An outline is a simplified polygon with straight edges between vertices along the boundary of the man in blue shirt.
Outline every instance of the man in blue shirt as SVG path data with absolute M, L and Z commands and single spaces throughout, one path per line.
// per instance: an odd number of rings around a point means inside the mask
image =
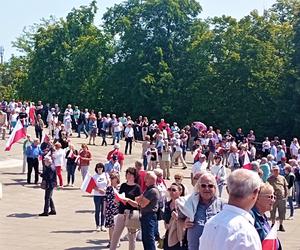
M 37 184 L 38 183 L 39 173 L 39 159 L 38 159 L 42 154 L 42 152 L 39 145 L 39 139 L 35 139 L 31 145 L 26 148 L 27 163 L 28 167 L 27 178 L 27 184 L 31 184 L 31 176 L 32 170 L 34 167 L 35 175 L 35 182 L 33 183 Z
M 117 155 L 113 155 L 113 156 L 110 161 L 105 164 L 105 172 L 109 174 L 113 172 L 118 173 L 120 172 L 120 165 L 118 161 L 118 157 Z

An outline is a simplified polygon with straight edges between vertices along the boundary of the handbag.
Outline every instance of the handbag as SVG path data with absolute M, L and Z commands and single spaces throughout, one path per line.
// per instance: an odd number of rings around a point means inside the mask
M 41 189 L 44 189 L 45 190 L 47 186 L 46 180 L 43 179 L 40 185 Z
M 130 210 L 126 209 L 125 212 L 125 225 L 131 233 L 135 233 L 139 230 L 141 226 L 140 221 L 140 214 L 139 210 Z

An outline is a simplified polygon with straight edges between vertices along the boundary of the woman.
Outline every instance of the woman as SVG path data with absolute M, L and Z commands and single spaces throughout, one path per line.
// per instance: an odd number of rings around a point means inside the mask
M 75 149 L 73 144 L 69 144 L 69 149 L 66 153 L 67 165 L 67 186 L 69 186 L 71 182 L 71 184 L 72 188 L 74 186 L 75 176 L 76 164 L 76 160 L 78 156 L 78 151 Z
M 147 170 L 148 162 L 146 153 L 147 151 L 150 147 L 150 137 L 151 136 L 147 135 L 146 134 L 145 139 L 142 144 L 142 154 L 143 162 L 144 170 Z
M 110 176 L 110 181 L 111 185 L 107 187 L 106 192 L 106 200 L 105 219 L 105 227 L 108 228 L 109 232 L 109 241 L 110 241 L 107 247 L 108 249 L 110 246 L 114 229 L 114 218 L 118 213 L 119 212 L 118 205 L 117 201 L 115 200 L 114 189 L 117 189 L 118 184 L 119 186 L 120 180 L 119 175 L 116 173 L 111 173 Z
M 59 187 L 62 188 L 63 186 L 62 169 L 62 168 L 65 164 L 65 152 L 62 148 L 61 144 L 58 142 L 57 141 L 54 145 L 54 149 L 55 149 L 53 153 L 52 152 L 52 157 L 53 161 L 56 171 L 57 176 L 59 180 Z
M 126 170 L 126 182 L 121 185 L 119 192 L 120 194 L 124 193 L 125 197 L 121 203 L 120 201 L 119 208 L 119 213 L 117 216 L 111 242 L 110 249 L 115 250 L 116 249 L 122 233 L 125 227 L 125 222 L 126 218 L 125 211 L 128 215 L 131 211 L 138 209 L 138 205 L 135 198 L 141 195 L 141 190 L 139 185 L 135 182 L 137 179 L 137 169 L 131 167 Z M 129 245 L 129 250 L 135 250 L 136 231 L 132 232 L 128 231 Z
M 204 227 L 205 223 L 212 217 L 221 211 L 223 207 L 223 203 L 221 199 L 216 196 L 216 192 L 217 184 L 215 178 L 212 174 L 208 173 L 204 173 L 199 179 L 197 183 L 195 188 L 195 192 L 189 196 L 180 198 L 176 200 L 176 204 L 178 209 L 178 218 L 185 222 L 185 228 L 187 228 L 187 232 L 188 250 L 199 250 L 199 238 L 201 237 Z
M 36 119 L 35 128 L 36 138 L 39 138 L 40 141 L 42 141 L 42 134 L 44 126 L 44 123 L 42 119 L 40 114 L 38 114 Z
M 292 173 L 292 168 L 291 166 L 287 164 L 284 168 L 285 172 L 285 177 L 288 184 L 288 193 L 287 200 L 289 205 L 290 211 L 290 218 L 289 216 L 288 220 L 293 220 L 294 211 L 293 198 L 293 192 L 295 180 L 295 176 L 293 172 Z
M 87 144 L 91 145 L 91 140 L 93 140 L 93 145 L 95 145 L 95 140 L 97 133 L 97 122 L 96 117 L 94 114 L 89 116 L 88 126 L 89 136 L 90 136 L 89 139 L 89 143 Z
M 104 225 L 105 216 L 104 211 L 104 203 L 106 196 L 106 190 L 109 184 L 109 179 L 108 175 L 104 172 L 104 164 L 100 163 L 97 163 L 95 169 L 96 174 L 92 177 L 96 183 L 96 187 L 94 189 L 94 194 L 95 214 L 96 230 L 99 231 L 106 232 Z M 101 218 L 100 215 L 100 211 L 101 213 Z M 100 216 L 100 220 L 99 222 L 99 218 Z
M 168 250 L 177 250 L 186 249 L 186 242 L 184 242 L 184 236 L 183 225 L 184 224 L 180 225 L 180 219 L 178 222 L 177 217 L 176 201 L 181 195 L 182 197 L 182 186 L 178 184 L 174 183 L 172 183 L 170 187 L 171 188 L 168 188 L 170 199 L 170 201 L 166 202 L 165 206 L 165 210 L 163 216 L 164 221 L 166 230 L 165 236 L 164 238 L 163 249 Z M 178 232 L 179 232 L 181 237 L 178 237 Z M 181 232 L 181 234 L 179 230 L 183 230 Z
M 125 149 L 125 154 L 127 154 L 128 150 L 128 146 L 129 148 L 129 154 L 131 154 L 132 150 L 132 144 L 134 136 L 134 131 L 132 127 L 132 125 L 130 122 L 126 127 L 124 132 L 126 144 Z
M 82 144 L 81 147 L 81 149 L 79 153 L 79 165 L 78 170 L 81 171 L 83 181 L 88 171 L 89 166 L 91 159 L 92 161 L 92 156 L 90 151 L 89 150 L 87 145 L 86 144 Z
M 239 155 L 237 147 L 233 146 L 231 146 L 230 151 L 228 158 L 228 163 L 231 170 L 232 171 L 236 170 L 236 169 L 240 168 L 239 157 Z
M 224 165 L 222 165 L 222 158 L 220 155 L 216 155 L 214 156 L 214 160 L 215 164 L 211 167 L 211 172 L 212 174 L 215 178 L 217 182 L 219 194 L 219 197 L 221 197 L 223 188 L 224 184 L 225 186 L 226 175 L 226 171 Z
M 148 119 L 147 117 L 144 117 L 141 126 L 142 124 L 142 137 L 143 141 L 145 140 L 145 136 L 146 136 L 148 132 L 148 128 L 149 124 Z
M 172 150 L 168 143 L 168 141 L 165 141 L 163 147 L 161 154 L 162 154 L 160 164 L 160 166 L 163 171 L 163 178 L 169 180 L 170 180 L 170 172 L 171 160 L 171 156 Z
M 274 190 L 272 186 L 268 183 L 263 183 L 260 188 L 259 192 L 258 197 L 254 206 L 251 210 L 251 213 L 255 220 L 254 222 L 254 226 L 262 242 L 265 238 L 266 238 L 271 229 L 271 227 L 268 222 L 267 215 L 266 217 L 265 213 L 271 211 L 273 206 L 275 202 L 276 197 L 274 194 Z M 277 238 L 276 247 L 271 249 L 281 250 L 282 249 L 279 241 Z
M 44 160 L 45 166 L 44 170 L 41 176 L 43 179 L 42 183 L 43 183 L 45 190 L 45 198 L 44 209 L 43 213 L 39 214 L 39 216 L 41 216 L 56 215 L 56 211 L 52 197 L 54 187 L 56 187 L 56 174 L 55 167 L 52 163 L 52 159 L 51 156 L 46 156 Z M 50 208 L 50 213 L 49 210 L 49 206 Z

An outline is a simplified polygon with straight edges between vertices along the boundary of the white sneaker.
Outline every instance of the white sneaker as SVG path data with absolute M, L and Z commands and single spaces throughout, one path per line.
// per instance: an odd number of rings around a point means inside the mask
M 291 217 L 287 218 L 287 220 L 293 220 L 294 219 L 293 216 L 289 216 Z
M 104 228 L 106 227 L 101 226 L 101 230 L 102 232 L 106 232 L 108 231 Z
M 101 230 L 100 226 L 97 226 L 96 229 L 97 232 L 100 232 Z

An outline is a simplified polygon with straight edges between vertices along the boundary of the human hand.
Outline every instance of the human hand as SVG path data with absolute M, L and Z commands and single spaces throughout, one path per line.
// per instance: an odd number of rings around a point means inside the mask
M 192 221 L 191 222 L 189 218 L 186 218 L 186 219 L 184 223 L 184 227 L 186 228 L 190 228 L 194 226 L 194 223 Z

